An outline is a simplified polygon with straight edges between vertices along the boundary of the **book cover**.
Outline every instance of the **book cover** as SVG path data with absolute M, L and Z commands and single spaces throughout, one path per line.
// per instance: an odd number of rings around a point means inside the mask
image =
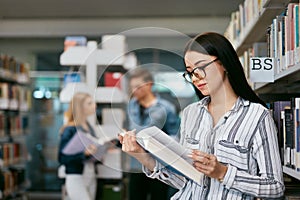
M 188 178 L 200 184 L 204 175 L 193 167 L 192 161 L 188 156 L 189 150 L 184 147 L 175 140 L 169 136 L 160 129 L 154 126 L 141 130 L 136 136 L 138 142 L 143 148 L 149 152 L 156 158 L 164 165 L 169 169 L 178 174 L 183 175 Z
M 85 150 L 89 145 L 93 145 L 97 146 L 97 151 L 94 155 L 93 153 L 93 158 L 98 160 L 102 160 L 103 157 L 107 150 L 109 145 L 107 143 L 103 144 L 98 143 L 98 139 L 88 134 L 78 131 L 72 138 L 64 148 L 62 151 L 63 153 L 67 155 L 71 155 L 79 153 Z

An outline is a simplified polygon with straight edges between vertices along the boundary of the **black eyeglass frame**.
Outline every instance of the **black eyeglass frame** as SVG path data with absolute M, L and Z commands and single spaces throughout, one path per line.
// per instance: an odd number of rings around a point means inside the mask
M 215 59 L 202 66 L 196 67 L 191 71 L 192 72 L 187 71 L 183 73 L 183 77 L 184 77 L 186 81 L 191 82 L 192 82 L 192 78 L 193 75 L 198 78 L 200 78 L 194 73 L 196 69 L 201 70 L 202 70 L 204 74 L 205 75 L 201 78 L 205 78 L 206 76 L 205 68 L 209 66 L 211 64 L 218 60 L 218 58 Z M 190 81 L 185 77 L 188 76 L 189 76 L 191 80 L 191 81 Z

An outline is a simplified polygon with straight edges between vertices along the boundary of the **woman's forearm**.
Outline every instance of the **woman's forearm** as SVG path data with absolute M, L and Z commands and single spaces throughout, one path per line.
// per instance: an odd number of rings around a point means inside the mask
M 136 154 L 134 157 L 143 165 L 148 169 L 153 172 L 156 165 L 156 160 L 150 155 L 152 154 L 146 153 L 138 153 L 140 154 Z

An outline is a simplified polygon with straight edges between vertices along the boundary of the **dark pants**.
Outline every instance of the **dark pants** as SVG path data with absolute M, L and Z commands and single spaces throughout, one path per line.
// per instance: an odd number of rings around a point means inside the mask
M 129 200 L 147 200 L 147 195 L 151 196 L 148 200 L 166 200 L 168 199 L 169 187 L 168 185 L 156 179 L 152 179 L 147 177 L 145 174 L 141 173 L 131 173 L 129 177 Z

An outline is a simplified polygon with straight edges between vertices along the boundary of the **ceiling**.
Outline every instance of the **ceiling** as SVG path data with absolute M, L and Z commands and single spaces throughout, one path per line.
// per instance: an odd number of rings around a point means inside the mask
M 187 37 L 206 31 L 215 31 L 223 34 L 228 25 L 232 12 L 237 10 L 240 3 L 245 0 L 137 0 L 48 0 L 0 0 L 0 51 L 13 55 L 20 60 L 25 60 L 32 66 L 37 66 L 36 54 L 41 52 L 47 55 L 52 55 L 51 52 L 54 52 L 52 67 L 58 60 L 57 52 L 62 52 L 64 36 L 73 35 L 81 35 L 85 36 L 90 40 L 99 39 L 101 35 L 110 34 L 123 34 L 127 36 L 128 50 L 151 48 L 162 49 L 168 51 L 180 52 L 186 43 Z
M 239 8 L 237 6 L 245 0 L 164 0 L 166 1 L 158 0 L 147 1 L 137 0 L 112 0 L 108 1 L 94 0 L 53 0 L 49 1 L 41 0 L 28 0 L 24 1 L 14 0 L 0 0 L 0 38 L 15 37 L 54 37 L 63 36 L 71 34 L 81 34 L 89 36 L 93 36 L 101 34 L 114 34 L 123 32 L 129 29 L 144 27 L 160 27 L 178 31 L 187 34 L 195 34 L 204 31 L 214 30 L 223 33 L 229 22 L 231 13 Z M 143 35 L 152 35 L 155 33 L 142 32 Z M 155 34 L 161 34 L 160 32 Z
M 206 16 L 229 17 L 231 12 L 237 10 L 240 3 L 245 0 L 166 0 L 165 1 L 159 0 L 154 0 L 148 1 L 144 0 L 112 0 L 108 1 L 94 0 L 53 0 L 49 1 L 41 0 L 28 0 L 24 1 L 16 0 L 0 0 L 0 18 L 4 19 L 19 18 L 32 18 L 36 19 L 55 18 L 124 18 L 122 17 L 131 18 L 141 17 L 144 18 L 171 17 L 201 17 Z

